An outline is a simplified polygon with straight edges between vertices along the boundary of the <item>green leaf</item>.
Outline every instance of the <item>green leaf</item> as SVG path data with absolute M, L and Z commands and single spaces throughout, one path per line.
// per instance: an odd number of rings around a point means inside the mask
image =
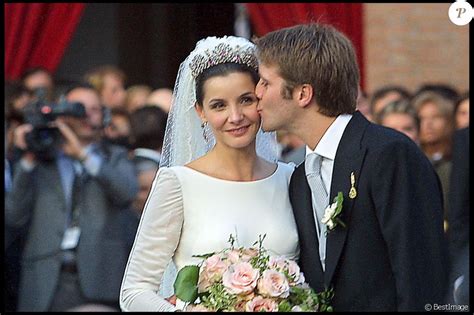
M 278 312 L 291 312 L 291 308 L 292 308 L 289 302 L 285 300 L 282 300 L 278 305 Z
M 192 255 L 192 257 L 200 258 L 205 260 L 206 259 L 216 254 L 216 252 L 210 252 L 212 253 L 208 253 L 199 255 Z
M 178 272 L 177 277 L 174 283 L 174 290 L 177 297 L 178 298 L 183 301 L 193 303 L 198 296 L 198 287 L 197 287 L 199 276 L 199 267 L 194 265 L 190 265 L 184 267 Z
M 340 214 L 342 210 L 343 204 L 343 200 L 344 198 L 342 192 L 338 192 L 337 196 L 334 198 L 334 202 L 336 202 L 336 209 L 333 215 L 333 219 L 334 218 Z
M 344 199 L 343 194 L 342 192 L 338 192 L 338 196 L 337 194 L 336 199 L 338 207 L 339 213 L 342 210 L 343 202 Z

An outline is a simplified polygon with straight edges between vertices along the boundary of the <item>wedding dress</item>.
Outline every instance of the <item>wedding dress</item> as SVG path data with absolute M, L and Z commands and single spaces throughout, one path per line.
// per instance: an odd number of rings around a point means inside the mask
M 187 265 L 200 263 L 201 259 L 191 256 L 219 251 L 229 247 L 228 239 L 231 234 L 239 240 L 235 246 L 251 247 L 260 235 L 267 234 L 263 245 L 273 255 L 281 255 L 291 259 L 297 260 L 299 252 L 297 230 L 288 194 L 289 181 L 295 165 L 278 162 L 275 172 L 266 178 L 249 182 L 231 181 L 215 178 L 185 166 L 161 167 L 154 181 L 140 221 L 137 234 L 127 265 L 122 285 L 120 300 L 122 311 L 173 311 L 177 308 L 166 301 L 160 291 L 161 280 L 166 267 L 171 259 L 178 270 Z

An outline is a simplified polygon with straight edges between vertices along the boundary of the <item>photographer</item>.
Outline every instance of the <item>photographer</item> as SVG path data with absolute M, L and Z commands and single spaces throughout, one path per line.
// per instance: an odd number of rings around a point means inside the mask
M 129 206 L 138 190 L 133 164 L 128 160 L 126 150 L 117 146 L 103 143 L 101 137 L 103 126 L 103 112 L 97 92 L 90 86 L 81 85 L 70 89 L 66 96 L 67 102 L 81 102 L 85 108 L 85 117 L 76 117 L 78 112 L 64 113 L 51 122 L 51 130 L 45 129 L 48 133 L 59 132 L 61 141 L 44 156 L 32 149 L 33 142 L 27 140 L 29 135 L 34 134 L 35 127 L 27 123 L 16 128 L 14 144 L 25 152 L 14 172 L 12 191 L 7 196 L 6 222 L 14 226 L 29 226 L 23 256 L 18 311 L 61 311 L 86 303 L 99 303 L 117 307 L 120 285 L 128 254 L 120 229 L 120 212 Z
M 55 86 L 54 79 L 52 73 L 43 67 L 36 67 L 28 68 L 21 76 L 20 81 L 30 92 L 34 94 L 38 89 L 43 89 L 46 93 L 46 98 L 50 101 L 54 100 L 55 90 Z

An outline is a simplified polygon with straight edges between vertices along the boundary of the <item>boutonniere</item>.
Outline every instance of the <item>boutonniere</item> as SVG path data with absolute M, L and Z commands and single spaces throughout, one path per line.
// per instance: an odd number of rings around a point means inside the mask
M 337 196 L 334 198 L 334 202 L 328 206 L 325 210 L 323 217 L 321 220 L 322 223 L 327 225 L 328 231 L 332 230 L 339 224 L 345 228 L 345 224 L 338 217 L 342 211 L 344 197 L 342 192 L 338 192 Z

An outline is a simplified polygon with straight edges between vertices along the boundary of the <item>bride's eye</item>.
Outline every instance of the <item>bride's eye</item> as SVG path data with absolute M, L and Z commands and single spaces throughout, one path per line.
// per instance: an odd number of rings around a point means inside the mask
M 255 102 L 256 100 L 255 98 L 248 96 L 246 96 L 241 98 L 241 104 L 251 104 Z
M 210 109 L 213 109 L 218 110 L 224 108 L 225 104 L 222 102 L 214 102 L 216 103 L 211 103 L 210 105 Z

